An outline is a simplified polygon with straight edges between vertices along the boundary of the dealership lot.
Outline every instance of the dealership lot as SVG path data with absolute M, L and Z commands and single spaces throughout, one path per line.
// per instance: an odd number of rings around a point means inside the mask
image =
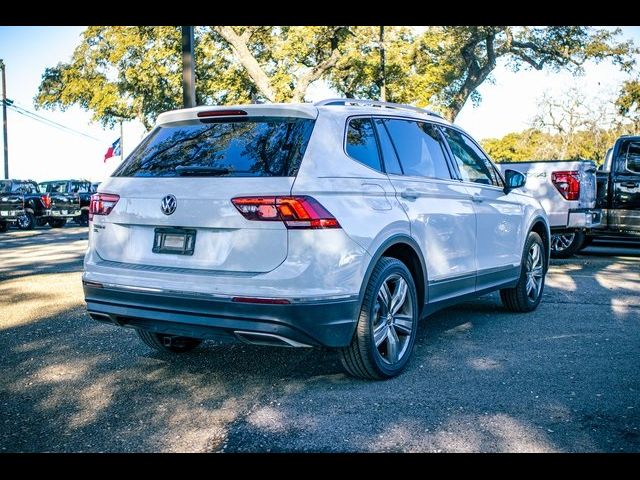
M 0 450 L 7 451 L 520 451 L 565 452 L 582 451 L 640 451 L 640 248 L 632 244 L 598 242 L 573 259 L 552 262 L 543 300 L 536 312 L 518 315 L 505 312 L 496 293 L 440 312 L 421 323 L 415 354 L 404 375 L 382 383 L 356 380 L 344 375 L 334 351 L 206 345 L 189 354 L 171 357 L 148 349 L 133 332 L 91 321 L 85 315 L 80 278 L 87 230 L 78 226 L 55 230 L 14 231 L 0 236 L 0 395 Z

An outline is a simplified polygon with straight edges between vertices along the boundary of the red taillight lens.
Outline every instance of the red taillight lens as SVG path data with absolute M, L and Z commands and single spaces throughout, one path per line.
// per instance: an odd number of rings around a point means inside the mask
M 552 173 L 552 182 L 556 188 L 566 200 L 578 200 L 580 196 L 580 179 L 579 172 L 575 171 L 557 171 Z
M 108 215 L 112 211 L 119 199 L 119 195 L 114 194 L 102 193 L 92 195 L 90 200 L 89 215 L 89 220 L 91 221 L 94 215 Z
M 339 224 L 333 215 L 329 212 L 316 200 L 309 196 L 283 197 L 238 197 L 232 199 L 232 203 L 246 219 L 256 221 L 282 221 L 288 229 L 313 229 L 340 228 Z
M 43 195 L 41 196 L 41 200 L 45 208 L 47 209 L 51 207 L 51 197 L 47 194 L 48 195 Z

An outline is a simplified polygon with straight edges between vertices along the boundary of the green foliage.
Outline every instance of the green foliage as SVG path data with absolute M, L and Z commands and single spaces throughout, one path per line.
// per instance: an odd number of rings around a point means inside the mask
M 501 58 L 512 68 L 567 69 L 577 74 L 586 60 L 610 59 L 624 69 L 630 69 L 635 48 L 630 42 L 617 42 L 620 33 L 586 27 L 492 27 L 385 27 L 384 45 L 386 56 L 384 73 L 388 100 L 425 106 L 431 104 L 453 120 L 468 99 L 479 103 L 478 86 L 488 79 Z M 303 101 L 308 87 L 316 80 L 325 79 L 341 93 L 351 97 L 379 98 L 381 82 L 379 27 L 363 26 L 216 27 L 195 28 L 195 53 L 198 103 L 221 104 L 248 102 L 254 100 L 277 101 Z M 70 61 L 45 70 L 35 101 L 38 106 L 63 109 L 76 104 L 93 113 L 93 119 L 110 126 L 120 118 L 141 120 L 148 128 L 160 112 L 181 107 L 181 39 L 179 27 L 94 26 L 86 29 Z
M 520 132 L 510 133 L 499 139 L 491 138 L 481 141 L 482 146 L 492 159 L 498 162 L 522 162 L 540 160 L 572 160 L 585 159 L 592 160 L 599 164 L 603 163 L 607 149 L 612 146 L 617 138 L 621 135 L 631 133 L 627 127 L 619 127 L 610 129 L 598 129 L 594 131 L 580 131 L 575 133 L 567 144 L 566 134 L 542 132 L 536 129 L 528 129 Z

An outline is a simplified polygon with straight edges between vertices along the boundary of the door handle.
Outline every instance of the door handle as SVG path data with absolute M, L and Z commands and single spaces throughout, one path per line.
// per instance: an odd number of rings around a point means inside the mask
M 634 188 L 638 187 L 638 183 L 636 182 L 628 181 L 626 182 L 621 182 L 621 184 L 620 185 L 627 188 Z
M 410 188 L 407 188 L 400 193 L 401 197 L 407 199 L 415 199 L 419 197 L 420 193 L 414 189 Z
M 471 200 L 476 203 L 480 203 L 484 201 L 484 197 L 482 195 L 475 193 L 477 194 L 472 195 Z

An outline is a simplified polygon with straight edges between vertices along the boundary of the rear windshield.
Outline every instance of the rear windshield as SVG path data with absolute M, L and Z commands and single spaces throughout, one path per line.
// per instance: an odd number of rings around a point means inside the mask
M 186 175 L 211 176 L 224 176 L 279 177 L 296 175 L 313 128 L 314 120 L 285 117 L 251 117 L 244 119 L 216 119 L 194 122 L 184 122 L 158 127 L 142 142 L 112 175 L 116 177 L 170 177 Z
M 9 181 L 0 181 L 0 193 L 10 193 L 11 191 L 11 182 Z
M 67 182 L 66 181 L 62 182 L 48 182 L 39 184 L 40 191 L 47 193 L 65 193 L 67 188 Z

